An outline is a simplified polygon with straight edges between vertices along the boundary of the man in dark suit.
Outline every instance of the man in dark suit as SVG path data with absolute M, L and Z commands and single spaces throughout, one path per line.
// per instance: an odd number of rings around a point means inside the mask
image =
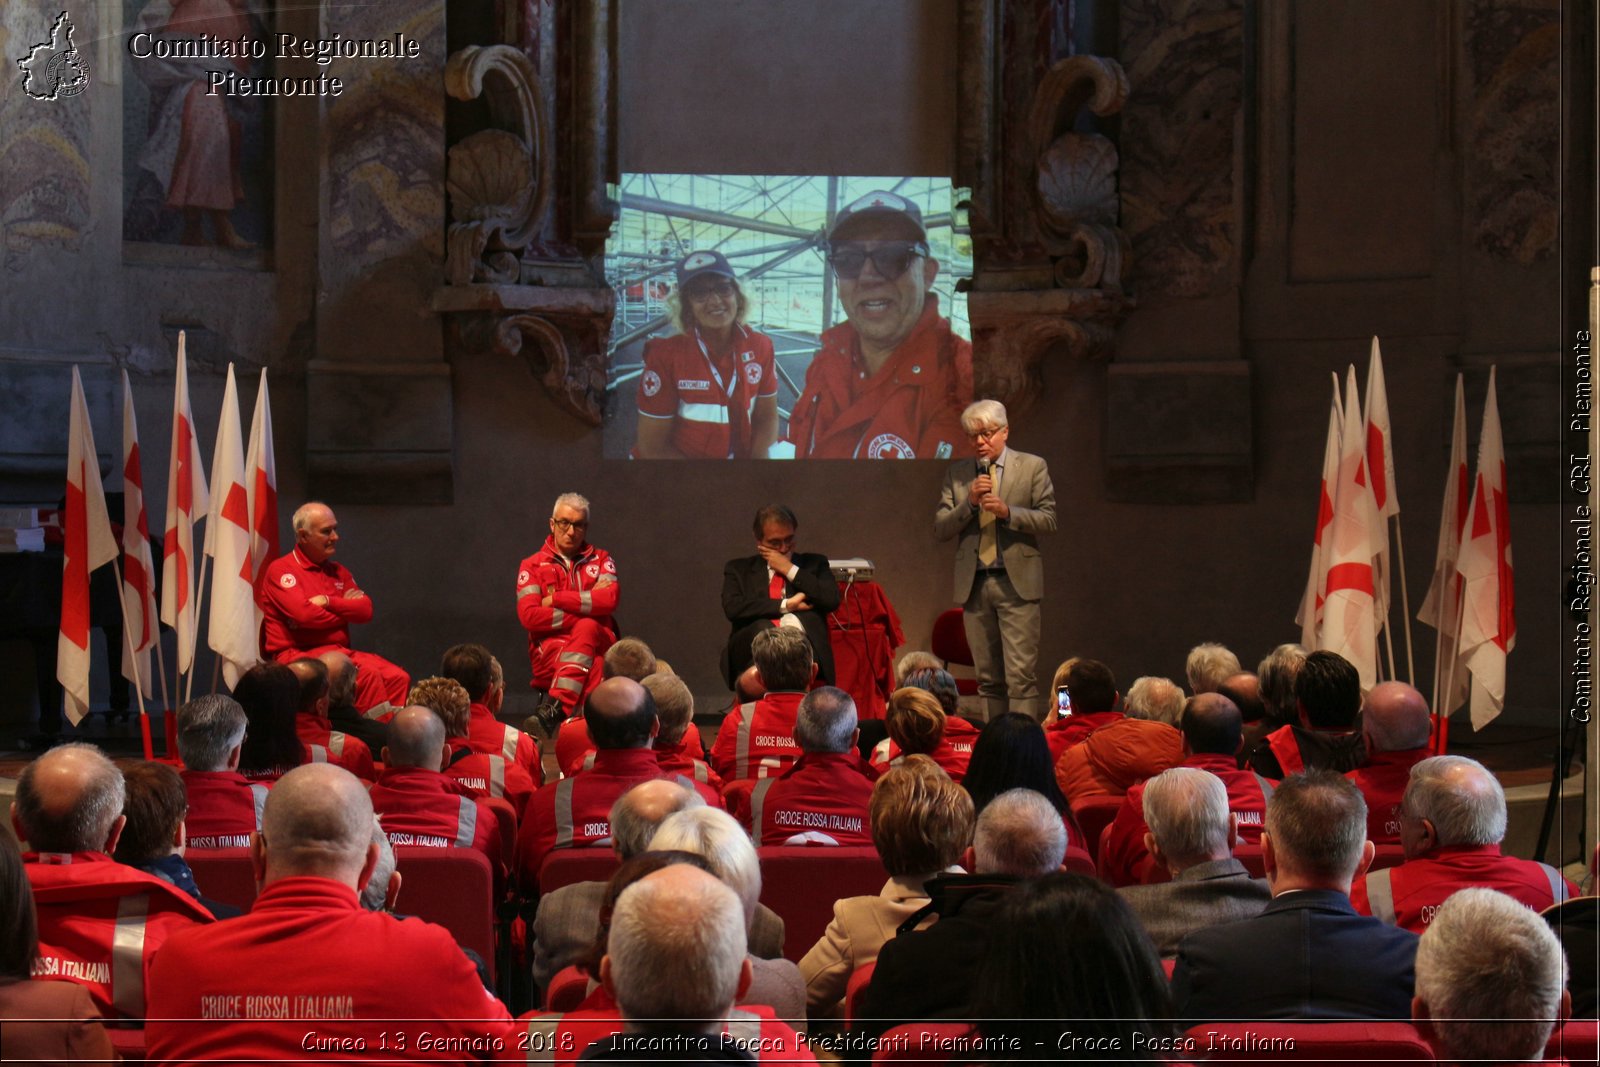
M 1041 719 L 1045 710 L 1036 679 L 1043 578 L 1036 534 L 1056 530 L 1054 489 L 1043 458 L 1008 449 L 1008 420 L 1005 407 L 995 400 L 979 400 L 963 411 L 961 422 L 975 448 L 978 458 L 956 460 L 947 470 L 935 521 L 935 534 L 940 541 L 959 537 L 954 570 L 954 600 L 963 604 L 965 629 L 988 719 L 1012 709 Z
M 1375 848 L 1366 837 L 1366 805 L 1357 786 L 1331 771 L 1313 770 L 1287 777 L 1270 798 L 1262 841 L 1264 867 L 1274 899 L 1258 917 L 1198 931 L 1181 941 L 1171 982 L 1176 1017 L 1195 1022 L 1229 1019 L 1410 1018 L 1417 936 L 1355 912 L 1349 898 L 1351 883 L 1370 864 Z
M 1221 779 L 1211 772 L 1193 767 L 1176 767 L 1145 782 L 1142 794 L 1143 821 L 1148 825 L 1142 841 L 1151 858 L 1171 874 L 1169 883 L 1127 886 L 1118 890 L 1134 911 L 1163 957 L 1173 957 L 1181 940 L 1194 931 L 1259 915 L 1272 896 L 1265 881 L 1251 878 L 1245 867 L 1231 853 L 1237 841 L 1237 816 L 1230 812 L 1228 793 Z
M 724 650 L 722 662 L 723 676 L 730 689 L 752 662 L 751 642 L 760 629 L 776 625 L 796 625 L 803 629 L 811 645 L 820 683 L 831 684 L 835 672 L 826 616 L 839 606 L 840 595 L 826 555 L 794 552 L 798 520 L 787 506 L 773 503 L 758 510 L 753 524 L 758 554 L 729 561 L 725 566 L 722 604 L 733 631 Z

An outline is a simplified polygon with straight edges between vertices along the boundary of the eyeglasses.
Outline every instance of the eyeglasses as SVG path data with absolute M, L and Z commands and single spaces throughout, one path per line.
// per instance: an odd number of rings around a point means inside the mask
M 878 275 L 887 280 L 897 279 L 905 273 L 915 258 L 928 255 L 928 246 L 921 242 L 886 242 L 869 250 L 855 245 L 848 245 L 831 249 L 828 262 L 840 279 L 853 281 L 858 279 L 869 259 Z
M 551 524 L 557 531 L 564 532 L 574 529 L 581 531 L 586 531 L 589 525 L 587 520 L 574 521 L 563 519 L 552 519 Z
M 990 429 L 973 431 L 968 434 L 969 438 L 975 441 L 989 440 L 993 439 L 1005 431 L 1008 427 L 998 427 Z
M 714 297 L 726 300 L 735 294 L 735 285 L 729 281 L 718 281 L 695 287 L 685 295 L 693 303 L 703 303 Z

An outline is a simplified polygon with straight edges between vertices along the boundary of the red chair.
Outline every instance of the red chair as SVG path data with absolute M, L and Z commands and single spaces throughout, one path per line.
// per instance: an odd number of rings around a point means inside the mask
M 129 1027 L 106 1019 L 102 1024 L 118 1057 L 125 1063 L 146 1063 L 146 1034 L 143 1026 Z
M 945 1064 L 954 1058 L 960 1063 L 973 1062 L 973 1050 L 964 1046 L 977 1036 L 977 1028 L 970 1023 L 927 1021 L 910 1023 L 894 1027 L 883 1034 L 872 1054 L 872 1063 L 915 1064 Z
M 398 905 L 399 913 L 442 925 L 448 929 L 459 944 L 476 952 L 487 966 L 493 982 L 496 956 L 494 890 L 494 873 L 488 858 L 476 850 L 468 848 L 401 845 L 394 848 L 397 870 L 402 874 L 402 887 Z
M 849 980 L 844 1000 L 844 1019 L 847 1029 L 858 1015 L 875 970 L 875 960 L 856 969 Z
M 945 662 L 947 671 L 954 665 L 967 667 L 969 676 L 974 664 L 974 659 L 965 633 L 962 609 L 949 609 L 939 615 L 935 620 L 930 643 L 932 653 Z M 978 690 L 975 676 L 956 677 L 957 688 L 960 695 L 975 695 Z
M 1085 797 L 1071 803 L 1071 810 L 1084 834 L 1086 845 L 1094 859 L 1098 862 L 1098 851 L 1102 832 L 1114 819 L 1123 802 L 1123 796 L 1093 796 Z
M 1253 878 L 1261 878 L 1265 876 L 1263 859 L 1259 844 L 1247 844 L 1242 841 L 1234 849 L 1234 855 L 1246 868 Z M 1397 844 L 1378 844 L 1376 848 L 1374 859 L 1368 871 L 1379 870 L 1397 866 L 1405 861 L 1402 847 Z
M 620 862 L 614 850 L 608 845 L 577 848 L 556 849 L 547 855 L 540 868 L 538 878 L 538 890 L 541 895 L 570 884 L 591 881 L 608 881 Z
M 552 977 L 549 988 L 545 991 L 543 1010 L 547 1012 L 567 1012 L 576 1010 L 589 995 L 590 976 L 574 965 L 568 965 Z
M 196 884 L 202 895 L 218 902 L 234 905 L 247 912 L 251 907 L 258 892 L 248 847 L 218 849 L 188 849 L 184 857 L 194 875 Z
M 1435 1051 L 1411 1022 L 1339 1020 L 1324 1022 L 1229 1022 L 1200 1024 L 1189 1029 L 1185 1036 L 1192 1044 L 1176 1051 L 1179 1058 L 1190 1060 L 1205 1058 L 1208 1063 L 1318 1062 L 1378 1064 L 1435 1060 Z
M 1094 856 L 1085 850 L 1069 846 L 1065 854 L 1063 865 L 1066 871 L 1090 876 L 1098 877 L 1098 871 Z
M 1569 1064 L 1594 1064 L 1600 1060 L 1600 1021 L 1589 1019 L 1570 1019 L 1553 1029 L 1543 1057 L 1547 1060 L 1564 1060 Z
M 874 847 L 807 846 L 764 846 L 757 850 L 762 872 L 762 902 L 785 920 L 785 957 L 797 963 L 822 935 L 831 921 L 835 899 L 879 894 L 888 876 Z

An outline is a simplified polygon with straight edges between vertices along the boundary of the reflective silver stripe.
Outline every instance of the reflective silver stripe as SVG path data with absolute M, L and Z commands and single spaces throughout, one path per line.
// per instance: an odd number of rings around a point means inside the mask
M 316 763 L 325 763 L 329 762 L 327 750 L 323 746 L 317 745 L 309 745 L 310 750 L 311 762 Z
M 703 784 L 709 784 L 709 769 L 706 763 L 696 758 L 691 761 L 694 780 Z
M 559 1027 L 564 1014 L 556 1014 L 535 1016 L 529 1019 L 527 1028 L 528 1042 L 527 1064 L 550 1064 L 555 1062 Z
M 592 594 L 590 591 L 580 591 L 579 595 L 580 603 L 580 611 L 584 614 L 591 614 L 593 609 Z
M 329 750 L 335 756 L 343 756 L 345 745 L 345 735 L 338 732 L 334 732 L 330 734 L 329 743 Z
M 581 693 L 584 683 L 584 679 L 574 678 L 558 678 L 552 684 L 552 689 L 559 689 L 576 693 Z
M 729 423 L 728 408 L 720 404 L 703 404 L 680 401 L 678 409 L 678 417 L 687 421 L 725 425 Z
M 593 664 L 593 656 L 584 653 L 562 652 L 558 657 L 558 663 L 565 664 L 577 665 L 587 669 L 591 668 Z M 589 594 L 581 594 L 585 597 Z
M 1274 784 L 1268 779 L 1258 773 L 1253 774 L 1262 794 L 1263 802 L 1269 801 L 1275 789 Z
M 145 996 L 143 984 L 143 960 L 149 900 L 149 893 L 135 893 L 119 899 L 112 949 L 112 972 L 111 989 L 113 1005 L 125 1015 L 136 1018 L 144 1016 Z
M 585 771 L 593 768 L 596 758 L 597 752 L 590 752 L 585 755 L 582 766 Z
M 1559 871 L 1549 865 L 1540 862 L 1539 866 L 1543 869 L 1550 886 L 1553 902 L 1560 903 L 1566 900 L 1568 896 L 1565 880 Z
M 736 736 L 736 748 L 735 777 L 741 779 L 749 777 L 749 768 L 750 746 L 754 712 L 756 705 L 755 701 L 740 705 L 741 720 Z
M 887 737 L 885 739 L 877 743 L 873 750 L 872 761 L 877 762 L 877 761 L 888 762 L 891 742 Z
M 751 793 L 751 833 L 755 843 L 759 845 L 761 841 L 765 798 L 772 785 L 778 779 L 768 778 L 760 781 Z
M 554 811 L 556 835 L 551 849 L 571 847 L 574 839 L 573 804 L 573 784 L 575 779 L 565 778 L 558 783 L 555 795 Z
M 258 832 L 261 828 L 264 806 L 269 790 L 265 785 L 257 783 L 249 785 L 253 795 L 255 827 Z
M 603 574 L 594 583 L 593 588 L 598 589 L 612 585 L 617 583 L 618 579 L 615 575 L 607 574 Z
M 489 762 L 490 769 L 488 778 L 489 794 L 493 797 L 503 797 L 505 792 L 506 760 L 491 756 Z
M 459 847 L 467 848 L 472 846 L 476 835 L 476 826 L 478 810 L 476 801 L 472 798 L 467 796 L 461 796 L 459 800 L 458 829 L 455 843 Z
M 393 715 L 398 709 L 394 705 L 387 701 L 383 701 L 362 713 L 363 717 L 377 721 L 382 719 L 386 715 Z
M 530 585 L 517 590 L 517 600 L 530 596 L 537 596 L 541 595 L 541 589 L 536 585 Z
M 508 760 L 515 760 L 521 734 L 514 727 L 504 726 L 502 749 L 502 757 Z
M 551 626 L 560 628 L 564 623 L 565 619 L 565 613 L 560 609 L 552 609 L 552 615 Z
M 1369 871 L 1366 877 L 1366 887 L 1369 911 L 1371 915 L 1390 925 L 1396 925 L 1397 916 L 1395 911 L 1390 873 L 1388 869 L 1377 871 Z
M 725 1031 L 730 1039 L 746 1050 L 757 1050 L 755 1058 L 759 1060 L 763 1045 L 761 1041 L 761 1019 L 754 1014 L 735 1008 L 729 1011 Z

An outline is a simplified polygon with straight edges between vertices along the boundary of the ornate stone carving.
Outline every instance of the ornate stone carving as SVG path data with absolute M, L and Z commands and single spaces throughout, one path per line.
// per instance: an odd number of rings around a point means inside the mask
M 547 106 L 531 61 L 518 49 L 508 45 L 468 46 L 453 54 L 446 65 L 445 82 L 449 95 L 465 101 L 485 97 L 496 128 L 474 132 L 449 150 L 448 183 L 452 213 L 445 273 L 450 284 L 519 281 L 520 255 L 541 230 L 554 195 Z
M 569 320 L 566 331 L 551 319 L 531 314 L 518 314 L 502 319 L 494 326 L 493 345 L 496 352 L 506 356 L 524 355 L 546 389 L 561 407 L 590 425 L 598 427 L 602 421 L 606 383 L 605 336 L 593 319 Z M 524 353 L 524 344 L 530 341 L 534 344 L 534 353 Z

